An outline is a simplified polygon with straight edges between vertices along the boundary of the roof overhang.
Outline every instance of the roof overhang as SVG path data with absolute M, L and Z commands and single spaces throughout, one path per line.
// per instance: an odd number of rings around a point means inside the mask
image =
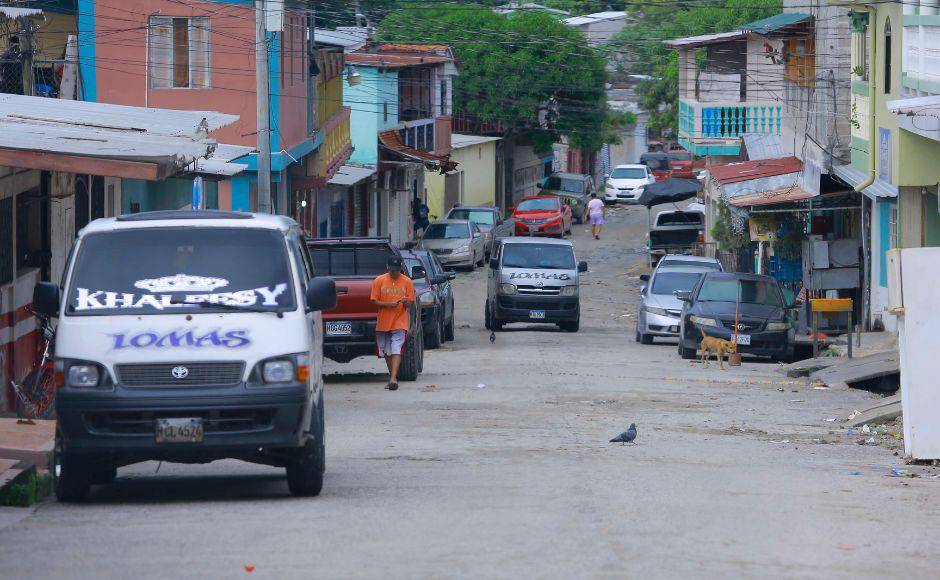
M 746 38 L 748 33 L 741 30 L 728 32 L 700 35 L 673 39 L 664 41 L 664 44 L 670 47 L 678 49 L 691 48 L 712 44 L 717 44 L 737 40 L 741 40 Z
M 933 95 L 929 96 L 899 99 L 887 102 L 887 108 L 889 112 L 897 114 L 900 128 L 935 141 L 940 141 L 940 95 Z
M 856 168 L 851 165 L 843 165 L 839 166 L 833 166 L 832 173 L 841 180 L 850 186 L 855 187 L 868 180 L 869 174 Z M 874 182 L 861 192 L 872 199 L 885 198 L 895 198 L 899 195 L 897 186 L 883 180 L 876 178 Z
M 450 159 L 450 155 L 436 155 L 432 153 L 413 148 L 406 145 L 402 142 L 400 134 L 398 130 L 390 130 L 379 133 L 379 143 L 383 149 L 401 157 L 406 160 L 423 164 L 426 168 L 444 173 L 455 170 L 458 164 Z

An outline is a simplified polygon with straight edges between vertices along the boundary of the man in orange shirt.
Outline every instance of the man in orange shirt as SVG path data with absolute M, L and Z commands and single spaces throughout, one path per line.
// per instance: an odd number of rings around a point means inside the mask
M 371 300 L 378 308 L 378 313 L 375 332 L 379 357 L 385 358 L 390 376 L 386 389 L 394 391 L 398 389 L 397 377 L 403 349 L 409 329 L 409 314 L 408 305 L 415 301 L 414 287 L 411 279 L 402 274 L 403 261 L 397 257 L 390 257 L 387 263 L 387 273 L 379 276 L 372 283 Z

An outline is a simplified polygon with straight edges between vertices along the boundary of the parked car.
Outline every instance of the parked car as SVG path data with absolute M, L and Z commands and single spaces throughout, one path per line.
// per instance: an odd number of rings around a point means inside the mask
M 574 223 L 584 223 L 586 207 L 592 193 L 596 193 L 592 176 L 584 174 L 561 172 L 556 172 L 542 181 L 539 186 L 541 195 L 554 195 L 559 197 L 570 207 Z
M 426 348 L 436 349 L 445 341 L 453 340 L 455 333 L 454 300 L 451 282 L 457 275 L 452 272 L 446 272 L 433 254 L 425 250 L 403 250 L 401 254 L 404 261 L 405 270 L 414 284 L 416 298 L 421 308 L 421 318 Z
M 514 237 L 503 239 L 497 243 L 489 263 L 484 319 L 486 329 L 501 330 L 504 324 L 515 322 L 552 323 L 569 332 L 577 332 L 579 328 L 580 312 L 579 295 L 579 275 L 587 270 L 587 263 L 576 261 L 573 245 L 567 240 L 551 240 L 528 237 Z
M 520 236 L 526 235 L 563 237 L 567 233 L 571 233 L 572 221 L 572 210 L 562 202 L 560 197 L 547 195 L 525 196 L 513 210 L 512 216 L 515 222 L 515 235 Z
M 672 269 L 691 269 L 703 271 L 723 271 L 723 267 L 720 261 L 714 258 L 680 254 L 668 254 L 660 259 L 655 270 Z
M 512 226 L 504 221 L 499 208 L 488 206 L 455 206 L 446 214 L 445 219 L 468 220 L 476 224 L 484 235 L 485 247 L 487 258 L 491 253 L 493 240 L 497 238 L 512 235 Z
M 786 304 L 784 293 L 774 277 L 750 274 L 711 272 L 703 275 L 691 292 L 678 292 L 677 297 L 684 303 L 681 315 L 678 351 L 683 359 L 695 358 L 703 332 L 710 336 L 737 341 L 739 352 L 763 356 L 769 356 L 782 361 L 792 359 L 794 348 L 794 330 L 788 313 L 797 304 Z
M 389 257 L 401 257 L 400 251 L 386 238 L 363 238 L 321 239 L 309 240 L 308 244 L 316 273 L 329 276 L 336 282 L 337 306 L 323 313 L 324 356 L 340 363 L 346 363 L 360 356 L 376 356 L 375 330 L 378 312 L 371 298 L 372 283 L 375 278 L 387 271 L 386 265 Z M 415 381 L 423 368 L 424 347 L 423 332 L 408 333 L 400 369 L 399 378 L 405 381 Z M 409 309 L 410 328 L 419 328 L 421 323 L 420 309 L 412 305 Z
M 80 231 L 61 284 L 40 281 L 32 299 L 37 312 L 58 319 L 55 347 L 57 418 L 52 464 L 59 501 L 82 501 L 92 485 L 111 482 L 120 466 L 150 460 L 201 464 L 228 457 L 286 468 L 289 491 L 295 495 L 318 495 L 323 485 L 325 458 L 323 386 L 319 361 L 323 345 L 318 331 L 322 312 L 336 304 L 336 289 L 331 279 L 313 276 L 315 271 L 297 223 L 283 216 L 215 211 L 156 211 L 95 220 Z
M 682 303 L 676 296 L 677 291 L 691 291 L 703 274 L 714 270 L 710 265 L 699 265 L 691 261 L 672 260 L 668 266 L 661 261 L 651 276 L 647 275 L 639 276 L 645 283 L 641 289 L 636 321 L 635 340 L 643 344 L 652 344 L 655 337 L 674 338 L 678 337 Z
M 484 236 L 477 225 L 473 221 L 448 219 L 433 222 L 423 231 L 417 248 L 431 251 L 437 256 L 441 263 L 448 267 L 463 267 L 472 271 L 475 267 L 484 265 L 486 253 Z
M 705 217 L 703 213 L 695 211 L 669 210 L 659 212 L 656 216 L 654 223 L 650 228 L 647 241 L 650 250 L 651 260 L 654 264 L 662 257 L 668 254 L 674 254 L 691 253 L 697 243 L 704 241 Z
M 605 184 L 605 202 L 610 203 L 635 203 L 644 190 L 646 186 L 656 181 L 648 165 L 638 164 L 617 165 L 607 177 Z

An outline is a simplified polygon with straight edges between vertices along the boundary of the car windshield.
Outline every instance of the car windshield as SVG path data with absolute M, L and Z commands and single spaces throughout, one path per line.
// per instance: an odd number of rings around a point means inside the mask
M 676 291 L 690 291 L 701 277 L 701 273 L 689 272 L 661 272 L 654 275 L 651 293 L 657 295 L 672 295 Z
M 610 177 L 614 179 L 643 179 L 647 176 L 645 168 L 628 168 L 618 167 L 611 173 Z
M 317 275 L 332 276 L 360 276 L 375 277 L 385 273 L 388 258 L 392 257 L 391 251 L 385 247 L 360 247 L 332 248 L 327 246 L 315 247 L 311 251 L 314 266 L 314 270 Z
M 734 302 L 738 301 L 742 303 L 757 304 L 779 307 L 783 306 L 780 292 L 775 282 L 759 280 L 715 279 L 707 279 L 702 285 L 698 293 L 697 301 Z
M 66 313 L 73 316 L 110 314 L 167 314 L 197 310 L 289 311 L 296 308 L 287 248 L 282 234 L 273 229 L 214 228 L 159 228 L 126 230 L 91 234 L 83 238 L 77 254 L 68 291 Z
M 684 260 L 678 260 L 666 258 L 663 258 L 660 263 L 660 268 L 668 267 L 670 269 L 696 269 L 714 271 L 721 271 L 721 267 L 719 263 L 710 261 Z
M 411 258 L 405 258 L 404 260 L 405 270 L 410 276 L 416 267 L 424 268 L 424 265 L 419 259 Z M 411 278 L 414 283 L 427 283 L 426 276 L 420 277 L 413 277 Z
M 468 224 L 461 223 L 445 224 L 437 223 L 439 224 L 431 224 L 427 229 L 423 236 L 424 239 L 465 239 L 470 237 Z
M 564 178 L 556 176 L 552 176 L 547 179 L 543 187 L 544 189 L 560 191 L 570 193 L 581 194 L 584 190 L 584 181 L 580 179 Z
M 479 225 L 495 225 L 496 219 L 496 212 L 485 210 L 453 209 L 449 214 L 449 219 L 453 219 L 468 220 L 474 222 Z
M 545 244 L 517 244 L 505 244 L 503 251 L 503 266 L 513 268 L 542 269 L 557 269 L 572 270 L 576 268 L 573 250 L 570 246 L 565 245 Z
M 521 201 L 516 208 L 517 211 L 545 211 L 558 210 L 559 206 L 559 200 L 556 198 L 535 198 Z

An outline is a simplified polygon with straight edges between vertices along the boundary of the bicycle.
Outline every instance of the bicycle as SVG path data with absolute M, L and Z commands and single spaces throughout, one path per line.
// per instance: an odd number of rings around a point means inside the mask
M 26 376 L 20 385 L 11 379 L 11 383 L 16 394 L 18 417 L 30 419 L 51 419 L 55 417 L 55 373 L 53 357 L 55 334 L 55 329 L 52 325 L 49 317 L 28 308 L 28 312 L 35 316 L 39 322 L 42 336 L 38 346 L 39 362 Z

